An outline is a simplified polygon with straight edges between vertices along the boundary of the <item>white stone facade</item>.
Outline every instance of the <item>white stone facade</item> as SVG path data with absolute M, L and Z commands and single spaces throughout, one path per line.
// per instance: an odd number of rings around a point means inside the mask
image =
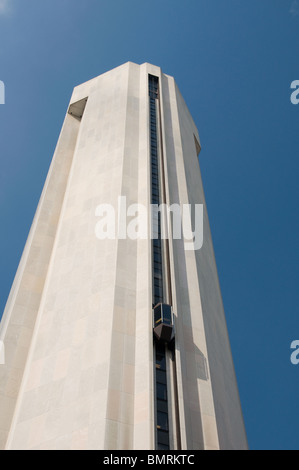
M 180 434 L 182 449 L 247 449 L 247 444 L 215 262 L 194 136 L 199 143 L 198 132 L 173 78 L 162 73 L 160 68 L 147 64 L 139 65 L 127 63 L 75 88 L 71 100 L 73 115 L 67 113 L 48 176 L 0 326 L 0 338 L 5 344 L 5 365 L 0 365 L 0 449 L 155 449 L 155 412 L 152 313 L 152 273 L 151 240 L 98 240 L 95 235 L 96 207 L 103 202 L 117 207 L 118 196 L 126 196 L 128 203 L 140 203 L 148 207 L 151 201 L 150 166 L 148 73 L 158 76 L 160 81 L 162 142 L 165 161 L 166 196 L 169 203 L 204 204 L 204 244 L 200 251 L 185 251 L 182 240 L 170 241 L 170 263 L 174 312 L 176 320 L 176 359 L 179 429 L 172 423 L 171 437 L 172 447 L 177 448 L 176 435 Z M 174 414 L 173 389 L 169 387 L 170 405 Z

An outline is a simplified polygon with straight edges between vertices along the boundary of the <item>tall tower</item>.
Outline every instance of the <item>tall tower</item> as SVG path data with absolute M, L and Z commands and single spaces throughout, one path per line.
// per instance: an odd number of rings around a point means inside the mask
M 49 172 L 0 326 L 0 338 L 5 344 L 5 365 L 0 365 L 0 449 L 183 449 L 247 449 L 247 443 L 217 273 L 198 159 L 200 142 L 197 129 L 173 78 L 162 73 L 160 68 L 146 63 L 140 66 L 129 62 L 75 88 L 70 103 Z M 169 221 L 169 235 L 174 233 L 173 221 L 161 210 L 153 219 L 151 207 L 162 205 L 203 205 L 203 243 L 200 249 L 187 249 L 184 238 L 163 236 Z M 134 214 L 124 211 L 124 201 L 127 207 L 142 207 L 147 209 L 145 221 L 152 236 L 130 237 L 119 223 L 124 216 L 128 224 Z M 99 226 L 103 221 L 103 207 L 115 209 L 115 237 L 106 226 L 107 236 L 99 236 Z M 194 210 L 191 219 L 196 222 Z

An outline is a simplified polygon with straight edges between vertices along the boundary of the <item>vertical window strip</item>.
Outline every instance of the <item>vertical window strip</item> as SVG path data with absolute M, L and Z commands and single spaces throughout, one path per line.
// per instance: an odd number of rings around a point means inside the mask
M 166 450 L 170 448 L 169 443 L 169 425 L 167 395 L 167 381 L 166 366 L 161 367 L 161 363 L 166 365 L 166 355 L 165 346 L 156 345 L 155 357 L 156 373 L 156 428 L 157 450 Z M 152 204 L 160 204 L 161 200 L 160 194 L 159 177 L 159 167 L 157 145 L 157 106 L 159 98 L 159 85 L 158 78 L 149 74 L 149 88 L 150 104 L 149 108 L 150 114 L 150 128 L 151 158 Z M 153 241 L 153 256 L 152 275 L 154 288 L 153 297 L 154 304 L 163 303 L 164 294 L 163 283 L 163 267 L 161 233 L 161 220 L 160 213 L 158 213 L 158 239 Z

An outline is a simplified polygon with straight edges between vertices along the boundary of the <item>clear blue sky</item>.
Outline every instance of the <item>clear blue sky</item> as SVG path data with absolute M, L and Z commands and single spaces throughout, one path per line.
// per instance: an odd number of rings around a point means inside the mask
M 290 83 L 299 79 L 299 0 L 150 0 L 0 0 L 0 79 L 6 84 L 6 104 L 0 106 L 0 312 L 3 311 L 46 176 L 73 87 L 129 60 L 137 63 L 150 62 L 162 67 L 164 72 L 174 76 L 198 126 L 203 148 L 200 158 L 221 285 L 249 442 L 251 449 L 299 449 L 298 422 L 299 366 L 290 365 L 290 342 L 299 338 L 298 306 L 299 302 L 298 241 L 299 107 L 290 103 Z

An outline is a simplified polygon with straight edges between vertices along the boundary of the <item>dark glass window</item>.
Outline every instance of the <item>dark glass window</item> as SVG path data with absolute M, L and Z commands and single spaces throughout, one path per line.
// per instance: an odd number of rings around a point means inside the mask
M 166 360 L 165 351 L 165 347 L 157 344 L 156 347 L 156 404 L 157 414 L 156 418 L 157 422 L 157 449 L 165 450 L 169 449 L 168 418 L 167 391 Z M 149 120 L 151 153 L 151 180 L 152 194 L 151 196 L 153 204 L 160 204 L 159 171 L 158 161 L 157 122 L 157 117 L 156 100 L 158 99 L 159 85 L 159 78 L 149 74 L 150 115 Z M 153 239 L 153 280 L 154 296 L 153 303 L 156 305 L 163 302 L 162 252 L 161 231 L 161 215 L 159 214 L 153 229 L 158 238 Z M 159 323 L 163 316 L 162 306 L 154 309 L 154 319 L 155 323 Z M 167 322 L 171 320 L 171 315 L 166 306 L 165 317 Z
M 167 388 L 165 384 L 163 384 L 157 383 L 157 397 L 160 401 L 161 400 L 167 401 Z
M 156 351 L 156 363 L 159 368 L 160 369 L 165 371 L 166 369 L 166 361 L 165 354 L 164 354 L 161 352 L 160 354 L 159 351 Z
M 167 382 L 166 373 L 164 370 L 157 369 L 156 372 L 156 377 L 157 383 L 165 384 L 166 386 Z
M 162 288 L 159 288 L 155 287 L 154 292 L 155 295 L 157 300 L 159 301 L 157 302 L 161 301 L 161 300 L 163 296 L 163 292 Z
M 164 303 L 163 308 L 163 322 L 169 325 L 173 324 L 172 323 L 172 314 L 171 307 L 169 305 L 165 305 Z
M 158 272 L 162 274 L 162 264 L 160 262 L 156 262 L 155 260 L 154 265 L 154 271 L 155 273 Z
M 167 431 L 168 431 L 168 417 L 167 413 L 158 411 L 157 414 L 157 426 L 161 429 Z
M 158 450 L 169 450 L 169 445 L 165 445 L 160 443 L 158 443 Z
M 157 411 L 160 411 L 164 413 L 168 413 L 168 407 L 167 402 L 159 400 L 157 400 Z
M 159 445 L 163 444 L 161 445 L 169 446 L 169 437 L 168 433 L 162 430 L 158 430 L 157 433 L 158 441 Z

